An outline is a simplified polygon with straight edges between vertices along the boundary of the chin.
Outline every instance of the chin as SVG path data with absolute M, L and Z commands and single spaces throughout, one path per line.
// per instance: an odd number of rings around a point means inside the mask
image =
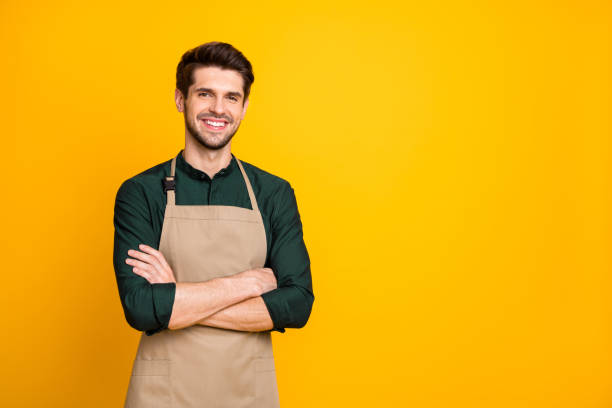
M 217 150 L 221 149 L 227 145 L 231 139 L 231 138 L 221 143 L 214 143 L 214 141 L 200 135 L 197 135 L 199 136 L 195 138 L 200 144 L 208 149 L 213 150 Z

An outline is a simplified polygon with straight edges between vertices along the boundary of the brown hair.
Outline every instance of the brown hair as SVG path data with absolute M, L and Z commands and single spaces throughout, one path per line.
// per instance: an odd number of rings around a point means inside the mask
M 243 92 L 244 94 L 243 105 L 250 93 L 250 88 L 254 80 L 254 76 L 251 64 L 245 56 L 238 50 L 228 43 L 218 42 L 207 42 L 187 51 L 183 54 L 177 67 L 176 78 L 176 86 L 182 93 L 186 99 L 188 95 L 188 89 L 193 83 L 193 71 L 197 68 L 211 66 L 237 71 L 243 77 Z

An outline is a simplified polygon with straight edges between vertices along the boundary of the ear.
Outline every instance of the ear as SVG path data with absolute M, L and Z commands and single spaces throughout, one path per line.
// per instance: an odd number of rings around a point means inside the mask
M 243 107 L 241 120 L 244 119 L 249 102 L 249 98 L 247 98 L 245 102 Z
M 185 108 L 184 104 L 185 104 L 184 98 L 181 91 L 179 89 L 175 89 L 175 103 L 178 111 L 180 112 L 184 112 L 184 108 Z

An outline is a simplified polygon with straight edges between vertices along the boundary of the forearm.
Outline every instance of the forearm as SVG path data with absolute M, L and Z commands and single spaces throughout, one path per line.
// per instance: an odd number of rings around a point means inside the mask
M 168 328 L 172 330 L 180 329 L 190 326 L 207 317 L 231 305 L 245 300 L 254 296 L 258 296 L 257 286 L 252 279 L 245 277 L 228 276 L 230 277 L 217 278 L 202 282 L 177 282 L 174 302 Z
M 228 329 L 253 332 L 271 330 L 274 326 L 265 304 L 261 296 L 256 296 L 242 301 L 227 307 L 197 322 L 197 324 L 214 327 Z

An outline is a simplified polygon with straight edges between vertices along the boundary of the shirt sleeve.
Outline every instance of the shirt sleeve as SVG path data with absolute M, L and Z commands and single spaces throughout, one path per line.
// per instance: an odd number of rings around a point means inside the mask
M 278 288 L 261 295 L 273 321 L 275 331 L 285 332 L 285 328 L 300 328 L 304 326 L 309 318 L 314 300 L 309 257 L 303 238 L 302 225 L 294 191 L 289 183 L 285 182 L 276 195 L 277 200 L 271 218 L 271 250 L 268 265 L 275 272 Z
M 131 266 L 124 262 L 128 257 L 127 250 L 132 249 L 138 250 L 138 245 L 142 243 L 157 249 L 158 241 L 151 224 L 150 210 L 142 186 L 136 181 L 128 179 L 120 187 L 117 193 L 114 210 L 114 248 L 113 261 L 119 294 L 125 317 L 130 326 L 139 331 L 143 331 L 149 336 L 168 327 L 174 301 L 176 286 L 175 282 L 150 284 L 146 279 L 134 273 Z

